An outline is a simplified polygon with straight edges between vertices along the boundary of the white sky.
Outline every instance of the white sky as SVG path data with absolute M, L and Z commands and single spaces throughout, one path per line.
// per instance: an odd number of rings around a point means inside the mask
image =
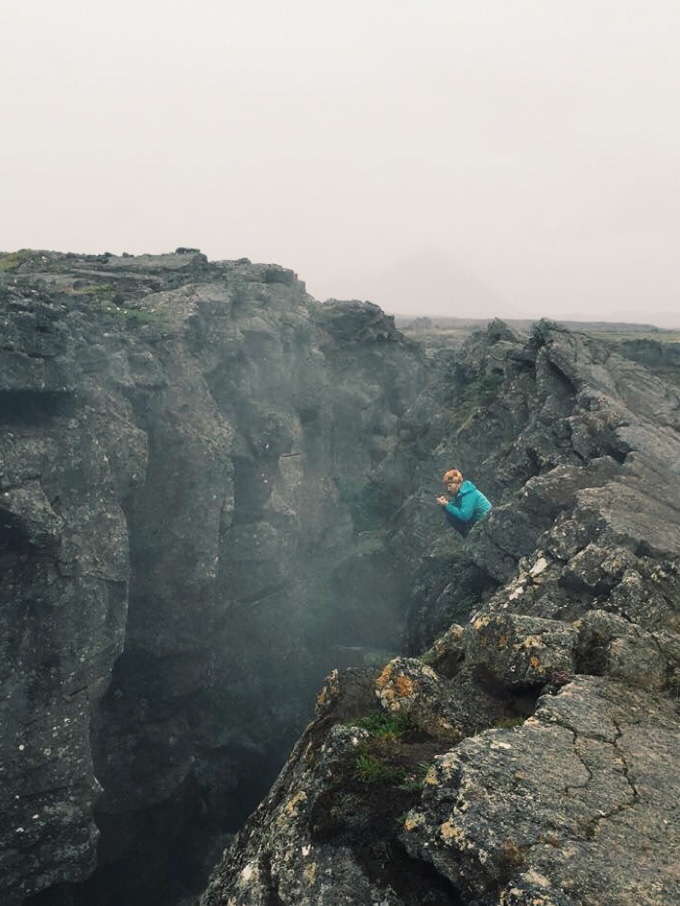
M 36 248 L 81 252 L 159 252 L 197 246 L 212 259 L 248 258 L 292 267 L 316 298 L 368 298 L 392 312 L 473 316 L 513 316 L 631 320 L 680 328 L 680 0 L 241 0 L 0 0 L 0 249 Z

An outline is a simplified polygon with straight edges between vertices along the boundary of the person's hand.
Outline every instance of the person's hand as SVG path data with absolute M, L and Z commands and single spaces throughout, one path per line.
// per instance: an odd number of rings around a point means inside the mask
M 448 502 L 448 498 L 443 495 L 441 495 L 436 498 L 438 504 L 443 506 L 444 505 Z

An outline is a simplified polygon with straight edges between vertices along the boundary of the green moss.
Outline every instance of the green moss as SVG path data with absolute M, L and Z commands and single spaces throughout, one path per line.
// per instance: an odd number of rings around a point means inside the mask
M 79 296 L 96 296 L 94 297 L 108 296 L 112 295 L 116 288 L 111 284 L 93 284 L 73 288 L 68 292 L 72 295 Z
M 161 312 L 130 309 L 118 309 L 118 313 L 127 320 L 128 323 L 139 324 L 162 323 L 165 319 L 165 314 Z
M 387 739 L 369 741 L 359 746 L 354 769 L 356 779 L 364 785 L 380 785 L 394 788 L 411 793 L 422 789 L 430 764 L 425 762 L 415 762 L 410 757 L 407 749 Z
M 141 325 L 151 323 L 162 323 L 165 319 L 165 313 L 130 307 L 126 307 L 124 298 L 117 290 L 116 285 L 109 283 L 76 285 L 63 291 L 69 296 L 83 301 L 80 306 L 86 305 L 88 311 L 113 318 L 129 325 Z
M 408 714 L 396 713 L 381 711 L 377 711 L 372 714 L 357 721 L 354 725 L 362 728 L 366 730 L 375 738 L 384 738 L 388 737 L 396 739 L 404 735 L 410 729 L 411 723 Z
M 508 729 L 523 725 L 526 719 L 526 715 L 516 715 L 496 722 L 494 726 L 499 729 Z
M 472 420 L 480 410 L 488 408 L 497 398 L 504 379 L 502 375 L 494 373 L 466 383 L 461 389 L 452 416 L 453 426 L 460 431 L 470 426 Z
M 9 271 L 18 267 L 21 262 L 21 256 L 20 252 L 13 252 L 9 253 L 0 253 L 0 272 Z

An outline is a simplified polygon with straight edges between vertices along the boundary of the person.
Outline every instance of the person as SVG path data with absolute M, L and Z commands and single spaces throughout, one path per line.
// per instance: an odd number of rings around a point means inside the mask
M 464 480 L 462 473 L 457 469 L 449 469 L 444 474 L 442 478 L 446 490 L 446 494 L 439 495 L 436 502 L 443 508 L 446 519 L 464 538 L 473 526 L 487 516 L 492 509 L 492 505 L 485 495 L 469 480 Z

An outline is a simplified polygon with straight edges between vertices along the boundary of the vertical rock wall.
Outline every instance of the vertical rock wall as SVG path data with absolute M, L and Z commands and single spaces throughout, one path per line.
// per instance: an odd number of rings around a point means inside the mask
M 0 847 L 2 900 L 12 905 L 55 885 L 82 881 L 95 867 L 98 816 L 101 862 L 120 867 L 148 833 L 145 815 L 164 808 L 166 826 L 191 820 L 214 821 L 216 831 L 234 829 L 265 788 L 310 713 L 314 694 L 326 670 L 368 642 L 398 649 L 404 602 L 395 581 L 350 584 L 347 574 L 383 568 L 373 526 L 360 526 L 361 500 L 373 472 L 396 448 L 399 421 L 423 382 L 423 360 L 374 305 L 347 302 L 319 306 L 290 271 L 245 261 L 209 263 L 198 252 L 162 256 L 81 256 L 26 252 L 0 258 L 2 338 L 0 357 L 0 513 L 2 688 L 0 783 L 5 803 Z

